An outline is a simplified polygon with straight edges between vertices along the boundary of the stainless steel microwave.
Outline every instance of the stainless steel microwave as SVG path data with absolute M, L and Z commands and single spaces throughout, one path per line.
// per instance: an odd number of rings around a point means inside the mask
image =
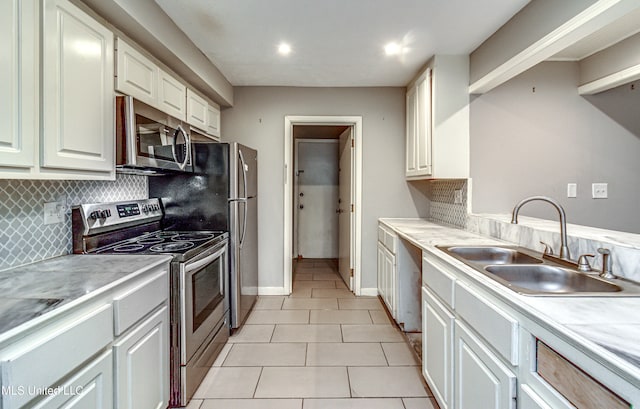
M 163 173 L 163 171 L 192 171 L 191 146 L 189 132 L 189 126 L 181 121 L 137 100 L 130 96 L 116 96 L 116 168 L 119 173 L 152 174 Z

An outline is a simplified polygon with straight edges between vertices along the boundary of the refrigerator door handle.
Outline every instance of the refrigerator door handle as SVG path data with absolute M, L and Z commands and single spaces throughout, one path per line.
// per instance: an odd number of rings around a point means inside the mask
M 247 225 L 247 213 L 248 211 L 247 200 L 246 198 L 248 194 L 247 189 L 247 166 L 244 159 L 242 151 L 239 148 L 238 153 L 241 164 L 242 171 L 243 177 L 243 184 L 245 199 L 239 201 L 244 204 L 243 228 L 239 243 L 239 248 L 242 248 L 246 234 Z

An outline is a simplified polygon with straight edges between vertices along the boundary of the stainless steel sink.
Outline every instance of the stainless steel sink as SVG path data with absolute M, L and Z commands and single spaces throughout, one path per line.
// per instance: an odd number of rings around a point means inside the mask
M 511 290 L 524 295 L 535 296 L 590 296 L 609 297 L 640 296 L 640 285 L 621 279 L 605 279 L 598 277 L 597 272 L 593 274 L 587 274 L 543 258 L 532 251 L 524 248 L 512 246 L 437 246 L 441 250 Z
M 482 246 L 464 247 L 461 246 L 457 247 L 447 247 L 448 252 L 452 253 L 468 261 L 477 263 L 494 265 L 501 264 L 533 264 L 542 263 L 542 260 L 533 257 L 515 249 L 500 247 L 486 247 Z
M 595 293 L 613 293 L 620 292 L 624 289 L 617 285 L 593 276 L 563 268 L 549 265 L 492 265 L 485 267 L 485 271 L 498 281 L 521 293 L 534 294 L 548 293 L 553 294 Z

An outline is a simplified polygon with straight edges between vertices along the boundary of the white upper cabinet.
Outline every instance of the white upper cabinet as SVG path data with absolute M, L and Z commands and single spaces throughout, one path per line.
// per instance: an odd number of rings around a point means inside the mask
M 117 38 L 117 56 L 116 89 L 121 92 L 164 112 L 180 120 L 186 120 L 186 86 L 180 81 L 162 69 L 149 58 L 122 39 Z
M 161 69 L 159 70 L 158 93 L 158 109 L 168 114 L 181 120 L 185 120 L 186 116 L 186 101 L 185 97 L 186 93 L 186 86 Z
M 190 89 L 187 89 L 187 122 L 192 126 L 207 134 L 203 136 L 211 137 L 216 140 L 220 140 L 220 111 L 219 107 L 208 100 L 200 96 Z
M 37 0 L 7 0 L 0 3 L 0 59 L 3 63 L 3 68 L 0 72 L 0 138 L 0 166 L 20 168 L 28 173 L 36 165 L 36 141 L 38 129 L 38 81 L 37 58 L 38 46 L 37 42 L 38 26 Z
M 437 178 L 469 178 L 469 96 L 468 92 L 469 64 L 468 56 L 436 55 L 428 64 L 428 68 L 414 81 L 407 87 L 406 124 L 406 178 L 410 180 Z
M 218 106 L 215 106 L 210 103 L 208 106 L 207 121 L 207 134 L 208 134 L 219 139 L 221 135 L 220 124 L 220 110 Z
M 139 100 L 149 105 L 154 106 L 158 99 L 158 86 L 159 68 L 150 60 L 120 38 L 117 38 L 117 68 L 116 89 L 125 94 L 130 95 Z
M 113 33 L 68 0 L 9 0 L 0 4 L 0 59 L 4 66 L 0 73 L 0 177 L 12 179 L 84 179 L 111 180 L 115 179 L 114 136 L 115 115 L 113 78 L 114 71 Z
M 205 132 L 207 128 L 207 114 L 208 104 L 206 100 L 202 97 L 201 97 L 190 89 L 187 89 L 187 122 L 191 125 Z
M 114 96 L 113 80 L 114 74 L 113 33 L 66 0 L 45 0 L 43 20 L 43 77 L 42 100 L 43 104 L 42 121 L 42 167 L 113 173 L 115 168 L 114 157 Z

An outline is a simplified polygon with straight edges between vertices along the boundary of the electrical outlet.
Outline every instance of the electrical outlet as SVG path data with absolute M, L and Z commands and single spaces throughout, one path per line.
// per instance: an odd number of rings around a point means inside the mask
M 607 183 L 593 183 L 592 186 L 592 198 L 597 199 L 604 199 L 608 198 L 608 187 Z
M 454 204 L 462 204 L 463 200 L 462 190 L 454 190 Z
M 577 196 L 577 184 L 575 183 L 568 183 L 567 186 L 567 197 L 570 198 L 576 198 Z
M 51 202 L 49 203 L 44 203 L 44 224 L 47 225 L 62 223 L 64 222 L 65 212 L 65 202 Z

